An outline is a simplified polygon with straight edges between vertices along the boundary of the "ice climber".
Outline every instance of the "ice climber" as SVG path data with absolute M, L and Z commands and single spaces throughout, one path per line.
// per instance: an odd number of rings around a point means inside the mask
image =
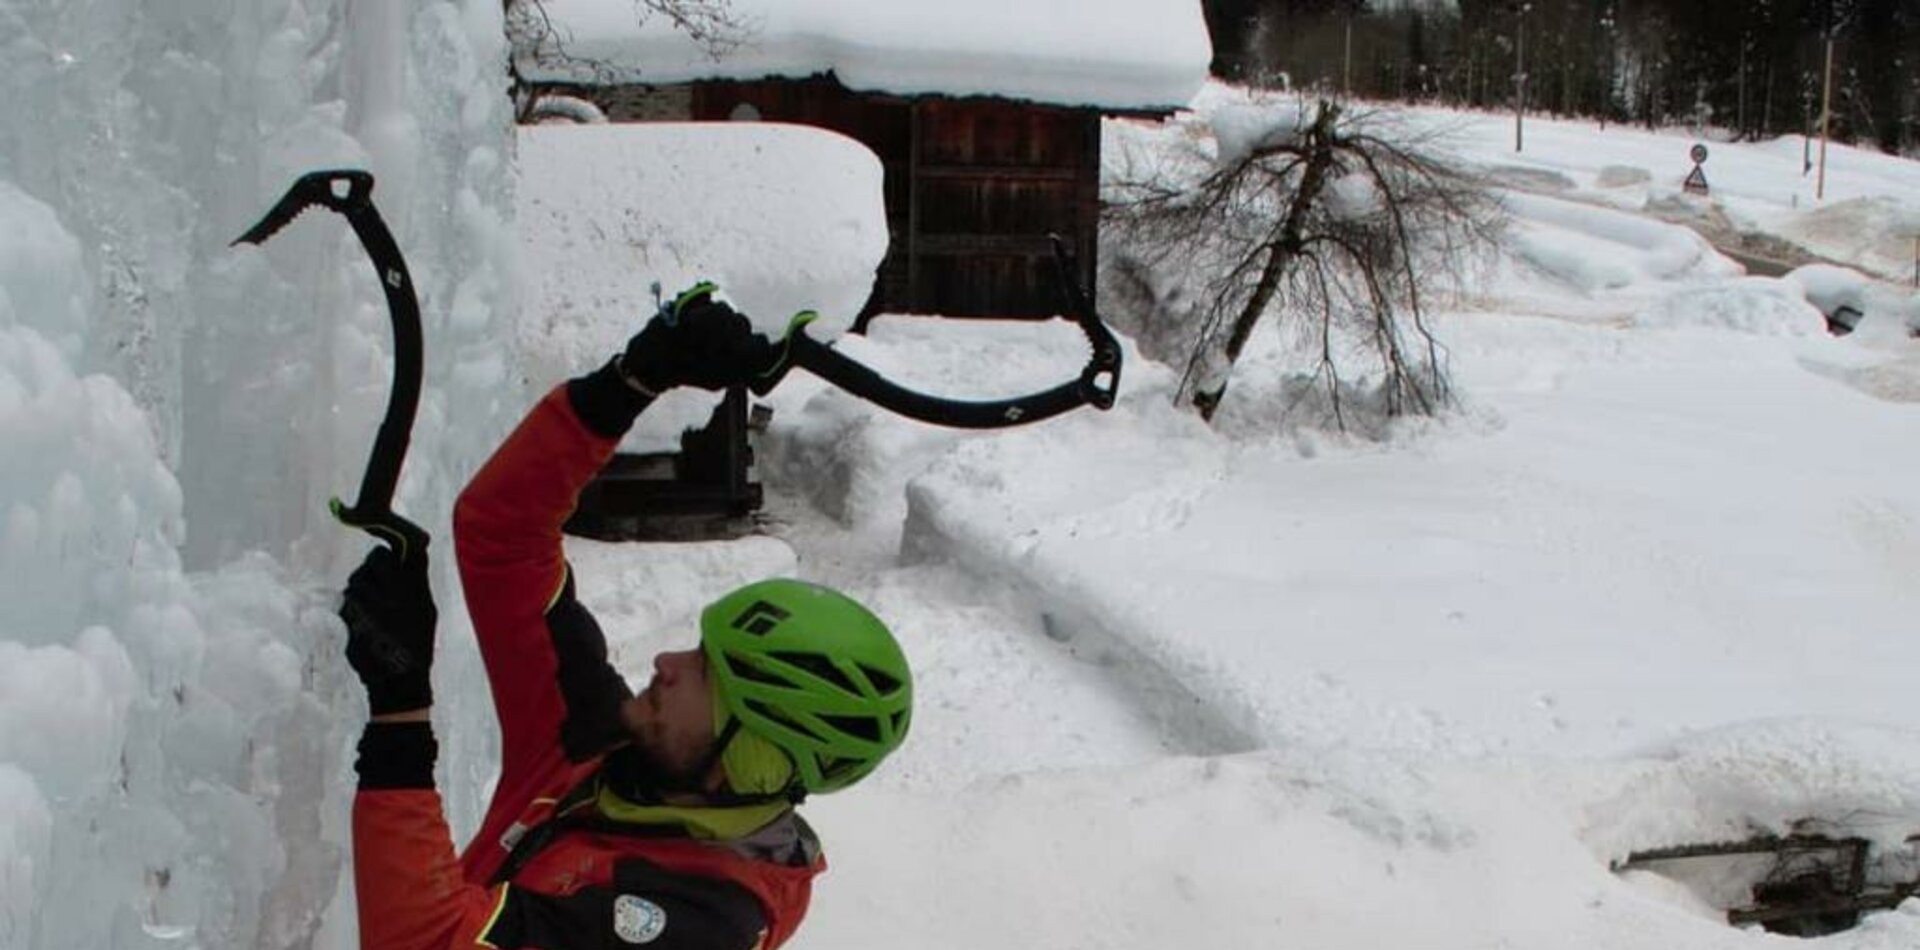
M 826 867 L 818 840 L 793 807 L 807 795 L 844 789 L 869 773 L 905 738 L 912 687 L 904 654 L 880 620 L 852 599 L 824 587 L 786 578 L 750 583 L 704 608 L 697 647 L 656 656 L 651 682 L 635 696 L 610 663 L 601 629 L 579 600 L 562 548 L 561 527 L 580 493 L 654 396 L 675 385 L 714 389 L 742 383 L 776 359 L 773 346 L 702 284 L 661 310 L 606 366 L 557 387 L 538 403 L 465 488 L 452 516 L 459 571 L 502 731 L 501 774 L 480 830 L 457 860 L 432 777 L 437 748 L 429 721 L 435 614 L 424 551 L 407 558 L 377 547 L 349 579 L 341 611 L 349 629 L 348 658 L 366 686 L 372 716 L 359 743 L 353 821 L 354 872 L 362 946 L 368 950 L 487 947 L 774 948 L 791 937 L 808 908 L 812 879 Z

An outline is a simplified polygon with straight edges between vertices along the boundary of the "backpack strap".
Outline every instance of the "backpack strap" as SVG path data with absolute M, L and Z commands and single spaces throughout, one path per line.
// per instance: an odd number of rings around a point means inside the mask
M 508 855 L 489 880 L 489 886 L 507 883 L 534 858 L 568 831 L 591 822 L 590 814 L 581 814 L 583 807 L 591 803 L 598 786 L 598 772 L 583 780 L 563 796 L 546 819 L 526 831 L 513 845 Z

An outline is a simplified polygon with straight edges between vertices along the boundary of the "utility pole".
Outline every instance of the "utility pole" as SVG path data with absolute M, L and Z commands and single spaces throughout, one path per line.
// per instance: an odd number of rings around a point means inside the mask
M 1802 77 L 1801 86 L 1801 94 L 1803 118 L 1803 159 L 1802 178 L 1806 177 L 1812 171 L 1813 165 L 1811 151 L 1811 144 L 1815 121 L 1813 110 L 1813 89 L 1806 77 Z
M 1526 89 L 1527 77 L 1525 65 L 1525 18 L 1531 7 L 1531 3 L 1521 3 L 1518 9 L 1516 36 L 1516 70 L 1514 78 L 1516 87 L 1515 104 L 1516 108 L 1515 147 L 1516 153 L 1522 152 L 1524 142 L 1523 125 L 1526 102 Z
M 1819 165 L 1816 189 L 1816 201 L 1824 200 L 1824 190 L 1827 168 L 1827 157 L 1830 132 L 1832 75 L 1834 54 L 1834 41 L 1830 31 L 1826 38 L 1826 46 L 1822 101 L 1821 126 L 1821 138 L 1819 152 Z

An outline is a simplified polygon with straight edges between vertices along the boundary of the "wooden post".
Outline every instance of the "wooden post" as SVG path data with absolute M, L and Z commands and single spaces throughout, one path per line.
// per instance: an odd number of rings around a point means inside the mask
M 1821 131 L 1816 192 L 1816 200 L 1824 200 L 1831 112 L 1831 92 L 1834 48 L 1833 39 L 1829 33 L 1826 46 L 1822 101 Z

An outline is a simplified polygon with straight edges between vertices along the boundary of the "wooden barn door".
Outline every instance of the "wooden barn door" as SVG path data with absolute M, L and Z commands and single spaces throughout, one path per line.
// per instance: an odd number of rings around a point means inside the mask
M 906 240 L 908 293 L 902 310 L 959 316 L 1038 317 L 1060 313 L 1062 304 L 1048 233 L 1062 235 L 1080 262 L 1082 283 L 1090 285 L 1096 249 L 1098 201 L 1099 117 L 1096 112 L 978 99 L 974 100 L 920 100 L 914 106 L 912 183 Z
M 1097 251 L 1100 117 L 1098 112 L 989 99 L 916 99 L 851 92 L 825 77 L 810 80 L 700 83 L 693 88 L 691 116 L 701 121 L 760 120 L 802 123 L 834 130 L 867 144 L 883 161 L 890 246 L 863 316 L 879 312 L 1005 317 L 1042 317 L 1063 309 L 1047 234 L 1063 235 L 1080 264 L 1082 284 L 1091 287 Z

